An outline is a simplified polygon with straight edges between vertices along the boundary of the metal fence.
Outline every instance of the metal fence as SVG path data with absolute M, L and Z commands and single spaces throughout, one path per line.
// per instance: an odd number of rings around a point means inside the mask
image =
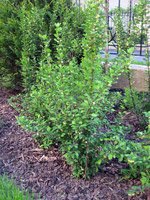
M 125 32 L 129 28 L 129 24 L 136 22 L 135 21 L 135 9 L 134 11 L 135 6 L 138 2 L 138 0 L 105 0 L 106 4 L 107 3 L 109 9 L 108 16 L 108 21 L 109 39 L 109 53 L 112 54 L 118 54 L 117 36 L 115 28 L 115 10 L 119 8 L 121 11 L 122 12 L 121 17 Z M 145 56 L 147 48 L 146 41 L 147 37 L 144 32 L 143 19 L 143 17 L 141 17 L 139 24 L 138 32 L 136 34 L 136 42 L 135 40 L 136 46 L 133 55 L 138 56 Z M 82 7 L 80 6 L 84 7 L 86 2 L 89 0 L 73 0 L 76 4 L 77 6 Z
M 128 25 L 132 23 L 134 24 L 135 20 L 134 18 L 136 13 L 133 12 L 135 12 L 134 7 L 137 5 L 135 4 L 139 1 L 133 0 L 112 0 L 106 2 L 109 4 L 109 10 L 108 22 L 109 36 L 110 34 L 109 43 L 109 53 L 112 54 L 117 54 L 118 52 L 118 47 L 116 37 L 116 32 L 114 23 L 115 13 L 115 9 L 118 8 L 121 10 L 121 17 L 125 32 L 126 31 L 130 31 L 126 29 L 130 26 Z M 136 33 L 135 38 L 135 42 L 136 46 L 133 55 L 138 56 L 145 56 L 146 51 L 147 47 L 146 42 L 147 36 L 144 32 L 143 17 L 141 17 L 139 24 L 138 32 Z M 108 3 L 111 3 L 109 2 L 114 3 L 114 6 L 111 4 Z M 124 42 L 126 42 L 125 40 Z

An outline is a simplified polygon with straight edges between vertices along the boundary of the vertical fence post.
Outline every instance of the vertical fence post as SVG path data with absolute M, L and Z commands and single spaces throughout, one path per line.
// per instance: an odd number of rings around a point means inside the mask
M 131 32 L 131 28 L 132 14 L 132 0 L 130 0 L 129 5 L 129 19 L 128 30 L 129 36 Z
M 104 7 L 105 15 L 105 17 L 107 25 L 106 28 L 107 28 L 106 32 L 107 30 L 106 46 L 105 51 L 105 58 L 106 58 L 104 66 L 104 71 L 105 73 L 108 67 L 108 63 L 109 51 L 109 0 L 105 0 L 105 7 L 104 5 L 105 9 Z
M 130 0 L 130 9 L 129 20 L 131 23 L 132 19 L 132 0 Z
M 79 0 L 79 22 L 80 20 L 80 11 L 81 1 Z
M 147 37 L 148 45 L 147 43 L 148 48 L 148 52 L 150 57 L 150 23 L 149 22 L 150 20 L 148 20 L 147 25 L 147 35 L 148 39 Z M 148 2 L 147 5 L 147 19 L 150 19 L 150 2 Z
M 121 4 L 121 0 L 118 0 L 118 7 L 120 13 Z M 119 52 L 118 43 L 117 46 L 117 55 Z
M 143 22 L 144 18 L 142 14 L 141 27 L 141 32 L 140 45 L 140 56 L 142 56 L 142 52 L 143 42 Z
M 118 8 L 122 7 L 121 6 L 121 0 L 119 0 L 118 3 Z

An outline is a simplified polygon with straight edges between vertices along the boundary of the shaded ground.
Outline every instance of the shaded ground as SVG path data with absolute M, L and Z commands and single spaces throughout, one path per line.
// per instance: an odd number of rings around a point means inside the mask
M 31 190 L 37 194 L 41 194 L 41 199 L 44 200 L 128 200 L 132 199 L 139 200 L 148 200 L 148 194 L 140 194 L 134 197 L 128 197 L 127 190 L 133 185 L 137 185 L 141 183 L 138 180 L 120 181 L 120 177 L 117 172 L 120 170 L 120 165 L 116 163 L 113 163 L 105 167 L 105 169 L 103 172 L 99 172 L 95 177 L 88 181 L 74 179 L 71 175 L 71 169 L 69 168 L 60 154 L 57 148 L 53 148 L 48 150 L 41 150 L 32 137 L 32 134 L 25 131 L 17 125 L 15 117 L 19 114 L 15 111 L 8 105 L 7 100 L 12 94 L 12 92 L 0 89 L 0 94 L 0 163 L 0 174 L 5 173 L 14 178 L 16 181 L 22 188 Z

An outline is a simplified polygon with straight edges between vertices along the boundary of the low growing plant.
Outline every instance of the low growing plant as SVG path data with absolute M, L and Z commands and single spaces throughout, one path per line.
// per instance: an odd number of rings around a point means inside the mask
M 126 88 L 125 91 L 125 95 L 123 99 L 123 102 L 122 107 L 124 107 L 124 109 L 127 109 L 135 113 L 137 116 L 139 122 L 144 129 L 144 126 L 147 126 L 147 122 L 144 112 L 148 112 L 150 110 L 149 101 L 150 96 L 149 92 L 139 92 L 131 88 Z

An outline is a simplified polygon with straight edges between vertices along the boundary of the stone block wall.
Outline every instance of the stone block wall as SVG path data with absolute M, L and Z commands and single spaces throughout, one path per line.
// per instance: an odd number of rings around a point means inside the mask
M 140 92 L 148 92 L 149 89 L 148 84 L 149 79 L 148 74 L 148 68 L 147 66 L 137 65 L 131 65 L 130 67 L 131 73 L 131 77 L 132 87 L 136 90 Z M 127 77 L 128 76 L 124 74 L 119 77 L 117 82 L 112 86 L 112 88 L 117 89 L 126 89 L 124 88 L 129 87 L 129 82 Z

